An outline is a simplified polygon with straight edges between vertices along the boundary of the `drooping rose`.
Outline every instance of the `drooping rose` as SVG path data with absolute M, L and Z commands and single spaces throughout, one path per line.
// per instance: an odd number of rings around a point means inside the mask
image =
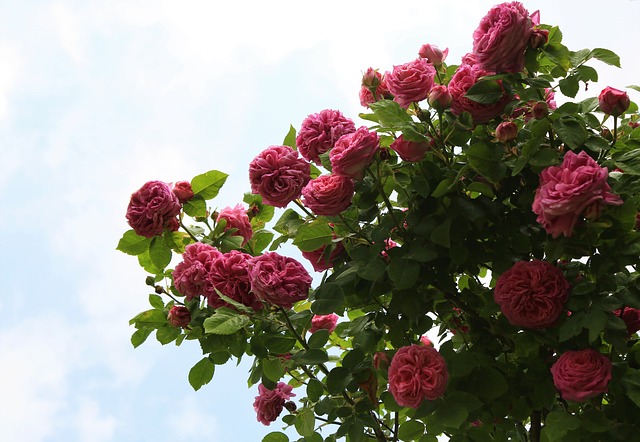
M 500 307 L 502 312 L 511 324 L 524 328 L 537 329 L 548 327 L 554 324 L 564 309 L 564 305 L 568 298 L 570 285 L 561 270 L 548 262 L 539 260 L 519 261 L 506 271 L 498 279 L 494 291 L 494 300 Z
M 447 56 L 449 51 L 447 47 L 443 52 L 438 46 L 429 44 L 423 44 L 418 52 L 420 57 L 426 59 L 427 61 L 435 66 L 439 66 L 443 63 Z
M 302 189 L 310 179 L 310 164 L 303 159 L 298 157 L 298 152 L 287 146 L 270 146 L 252 160 L 249 167 L 249 175 L 252 193 L 261 195 L 264 203 L 277 207 L 283 207 L 300 196 Z
M 613 311 L 613 314 L 620 317 L 625 323 L 627 327 L 628 334 L 630 335 L 634 334 L 640 330 L 640 309 L 633 308 L 629 307 L 625 307 L 622 311 L 620 309 Z
M 233 228 L 238 230 L 234 234 L 243 238 L 242 246 L 246 245 L 253 235 L 253 232 L 249 218 L 247 214 L 247 210 L 240 204 L 238 204 L 232 208 L 228 207 L 223 208 L 219 213 L 217 220 L 218 224 L 223 218 L 226 222 L 225 231 Z
M 488 104 L 482 104 L 471 100 L 465 96 L 468 90 L 477 83 L 480 77 L 488 75 L 490 73 L 482 69 L 476 64 L 461 64 L 452 77 L 448 87 L 448 89 L 452 97 L 451 111 L 456 115 L 460 115 L 462 112 L 466 111 L 470 113 L 473 119 L 474 124 L 484 124 L 502 113 L 512 98 L 509 94 L 505 93 L 501 99 L 494 103 Z
M 508 121 L 504 121 L 497 126 L 495 134 L 496 139 L 501 142 L 504 143 L 511 141 L 517 138 L 518 130 L 517 126 L 514 122 Z
M 208 296 L 214 290 L 209 278 L 213 262 L 223 254 L 213 246 L 198 242 L 186 246 L 183 255 L 183 261 L 177 265 L 173 273 L 174 284 L 177 290 L 189 300 L 201 296 Z
M 258 388 L 258 396 L 256 396 L 253 406 L 257 414 L 257 420 L 264 425 L 269 426 L 271 422 L 275 421 L 283 410 L 286 402 L 296 395 L 292 391 L 293 387 L 282 382 L 278 382 L 275 388 L 272 390 L 267 389 L 263 384 L 260 384 Z
M 191 315 L 187 307 L 174 305 L 168 313 L 167 319 L 169 323 L 174 327 L 187 327 L 191 321 Z
M 600 110 L 606 114 L 614 116 L 618 116 L 624 113 L 630 107 L 630 99 L 627 93 L 623 91 L 611 87 L 607 87 L 601 91 L 598 98 Z
M 567 351 L 561 355 L 551 368 L 554 384 L 560 393 L 563 399 L 578 402 L 583 402 L 608 390 L 608 384 L 612 376 L 612 365 L 610 360 L 595 349 L 588 348 L 577 351 Z
M 473 35 L 473 51 L 481 68 L 487 71 L 495 73 L 506 72 L 520 72 L 524 70 L 524 53 L 533 32 L 533 24 L 528 12 L 520 2 L 510 2 L 494 6 L 482 20 Z
M 208 276 L 208 280 L 214 288 L 224 295 L 255 310 L 263 309 L 263 305 L 251 291 L 251 285 L 249 275 L 248 264 L 252 256 L 237 250 L 231 250 L 230 252 L 220 255 L 212 262 Z M 229 305 L 218 294 L 215 290 L 207 292 L 208 305 L 213 308 Z
M 307 259 L 311 264 L 316 272 L 322 272 L 334 266 L 334 262 L 345 250 L 341 242 L 337 242 L 329 254 L 327 250 L 327 246 L 325 245 L 313 251 L 305 252 L 306 251 L 301 252 L 303 257 Z
M 398 349 L 391 362 L 388 372 L 389 390 L 399 405 L 412 408 L 418 408 L 424 400 L 434 400 L 442 396 L 445 392 L 448 378 L 448 373 L 445 360 L 434 347 L 420 345 L 410 345 Z
M 180 213 L 181 207 L 180 202 L 173 192 L 168 184 L 161 181 L 149 181 L 138 190 L 132 194 L 126 213 L 126 218 L 129 224 L 137 235 L 149 238 L 160 235 L 167 229 L 175 231 L 179 226 L 176 216 Z
M 538 215 L 537 220 L 544 228 L 550 234 L 555 238 L 561 235 L 570 237 L 577 222 L 584 213 L 588 212 L 592 214 L 597 214 L 602 205 L 619 205 L 623 203 L 620 197 L 612 193 L 610 187 L 607 182 L 608 172 L 607 168 L 601 167 L 587 153 L 583 151 L 576 155 L 572 150 L 565 154 L 562 166 L 551 166 L 543 170 L 540 175 L 540 184 L 536 191 L 532 208 L 534 212 Z
M 296 302 L 307 299 L 312 281 L 311 277 L 302 264 L 290 257 L 286 257 L 274 252 L 268 252 L 249 259 L 249 275 L 252 292 L 260 299 L 270 304 L 288 309 Z
M 394 66 L 392 72 L 386 74 L 386 84 L 395 101 L 402 107 L 406 109 L 411 103 L 421 101 L 426 99 L 434 83 L 435 69 L 432 64 L 423 58 L 419 58 L 403 65 Z
M 402 134 L 390 145 L 390 149 L 394 150 L 403 161 L 414 162 L 418 162 L 422 160 L 427 152 L 431 149 L 429 143 L 425 142 L 417 142 L 405 140 Z
M 194 197 L 194 193 L 191 184 L 187 181 L 177 181 L 173 187 L 172 191 L 176 196 L 178 198 L 179 202 L 183 204 L 188 201 Z
M 335 143 L 342 135 L 356 131 L 355 123 L 350 119 L 346 117 L 338 110 L 325 109 L 316 114 L 310 114 L 303 120 L 299 131 L 296 138 L 296 145 L 302 157 L 317 164 L 322 164 L 319 155 L 328 151 L 333 147 Z
M 351 200 L 355 192 L 355 185 L 352 179 L 338 175 L 332 174 L 330 175 L 322 175 L 310 181 L 302 190 L 302 202 L 307 207 L 316 215 L 331 216 L 337 216 L 351 205 Z
M 358 180 L 362 179 L 365 173 L 365 169 L 373 160 L 377 151 L 379 150 L 379 137 L 376 132 L 369 131 L 367 127 L 362 126 L 352 133 L 345 135 L 338 140 L 329 155 L 332 167 L 333 174 Z
M 312 317 L 311 324 L 310 332 L 314 333 L 319 330 L 328 330 L 330 334 L 335 330 L 339 317 L 336 313 L 332 313 L 327 315 L 315 315 Z
M 438 111 L 443 111 L 450 108 L 453 100 L 453 98 L 447 87 L 443 85 L 434 85 L 431 90 L 428 96 L 428 102 L 431 107 Z

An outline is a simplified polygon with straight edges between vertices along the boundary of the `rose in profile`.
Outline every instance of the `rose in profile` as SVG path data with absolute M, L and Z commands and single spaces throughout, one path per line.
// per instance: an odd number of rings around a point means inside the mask
M 434 85 L 431 90 L 428 97 L 428 102 L 431 107 L 438 111 L 443 111 L 450 108 L 453 100 L 452 96 L 447 87 L 443 85 Z
M 511 141 L 517 138 L 518 132 L 518 127 L 514 122 L 510 121 L 504 121 L 497 126 L 495 134 L 496 139 L 501 142 L 504 143 Z
M 248 264 L 252 256 L 237 250 L 231 250 L 230 252 L 220 255 L 211 263 L 208 275 L 208 280 L 215 289 L 207 292 L 208 305 L 213 308 L 229 305 L 219 295 L 217 291 L 230 298 L 255 310 L 263 309 L 263 305 L 251 291 L 251 287 L 248 268 Z
M 351 200 L 355 192 L 355 185 L 352 179 L 338 175 L 332 174 L 330 175 L 322 175 L 310 181 L 302 190 L 302 202 L 307 207 L 316 215 L 329 216 L 337 216 L 351 205 Z
M 309 115 L 302 122 L 301 127 L 296 138 L 296 146 L 302 157 L 317 164 L 322 164 L 319 155 L 328 152 L 339 138 L 345 134 L 354 132 L 356 129 L 354 122 L 350 119 L 343 116 L 341 112 L 337 110 L 325 109 L 318 113 Z
M 175 183 L 175 184 L 172 190 L 178 199 L 181 204 L 183 204 L 188 201 L 194 197 L 194 193 L 191 184 L 187 181 L 179 181 Z
M 399 405 L 412 408 L 418 408 L 424 400 L 434 400 L 442 396 L 445 392 L 448 378 L 448 373 L 445 360 L 436 349 L 430 346 L 418 345 L 410 345 L 398 349 L 391 362 L 388 372 L 389 390 Z
M 312 317 L 311 324 L 310 332 L 313 333 L 320 330 L 328 330 L 330 334 L 335 330 L 339 317 L 336 313 L 332 313 L 327 315 L 315 315 Z
M 443 52 L 438 46 L 429 44 L 425 44 L 421 46 L 418 52 L 420 57 L 426 59 L 427 61 L 435 66 L 439 66 L 443 63 L 447 56 L 449 51 L 447 47 Z
M 429 143 L 425 142 L 417 142 L 405 140 L 403 135 L 400 135 L 389 147 L 394 150 L 403 161 L 414 162 L 418 162 L 422 160 L 427 152 L 431 149 Z
M 537 220 L 544 228 L 550 234 L 555 238 L 561 235 L 570 237 L 577 222 L 583 214 L 588 213 L 596 216 L 602 205 L 619 205 L 623 203 L 622 199 L 613 193 L 607 182 L 608 174 L 608 169 L 600 166 L 586 152 L 582 151 L 576 155 L 572 150 L 565 154 L 562 166 L 551 166 L 543 170 L 540 175 L 540 184 L 536 191 L 532 208 L 534 212 L 538 215 Z
M 215 291 L 209 277 L 213 262 L 223 254 L 213 246 L 198 242 L 186 246 L 183 255 L 183 261 L 177 265 L 173 273 L 174 287 L 189 300 L 203 295 L 207 296 Z
M 630 106 L 630 99 L 627 93 L 623 91 L 610 87 L 606 87 L 599 95 L 598 99 L 600 110 L 606 114 L 614 116 L 618 116 L 624 113 Z
M 612 365 L 610 360 L 595 349 L 588 348 L 577 351 L 567 351 L 561 355 L 551 368 L 554 384 L 560 393 L 563 399 L 578 402 L 583 402 L 608 390 L 608 384 L 612 376 Z
M 168 313 L 167 318 L 168 322 L 174 327 L 187 327 L 191 321 L 191 315 L 187 307 L 174 305 Z
M 564 305 L 568 298 L 570 286 L 562 271 L 548 262 L 539 260 L 519 261 L 506 271 L 498 279 L 494 291 L 494 299 L 500 307 L 502 312 L 511 324 L 521 327 L 536 329 L 548 327 L 554 324 L 564 309 Z
M 234 234 L 243 238 L 242 246 L 246 245 L 253 235 L 253 232 L 249 218 L 247 214 L 247 210 L 240 204 L 238 204 L 232 208 L 228 207 L 223 208 L 219 213 L 217 220 L 218 224 L 223 218 L 226 222 L 225 231 L 233 228 L 238 230 Z
M 300 196 L 302 189 L 310 179 L 310 164 L 299 157 L 297 151 L 287 146 L 270 146 L 252 160 L 249 167 L 249 175 L 252 193 L 261 195 L 264 203 L 277 207 L 283 207 Z
M 273 305 L 288 309 L 296 302 L 307 299 L 312 281 L 311 277 L 302 264 L 293 258 L 282 256 L 275 252 L 268 252 L 252 258 L 248 262 L 249 275 L 252 292 L 261 300 Z
M 293 387 L 282 382 L 278 382 L 275 388 L 272 390 L 267 389 L 263 384 L 260 384 L 258 388 L 258 396 L 256 396 L 253 406 L 257 414 L 257 420 L 264 425 L 269 426 L 271 422 L 275 421 L 283 410 L 286 402 L 292 397 L 296 396 L 292 391 Z
M 149 238 L 160 235 L 167 229 L 174 231 L 178 229 L 179 225 L 176 217 L 180 214 L 181 206 L 180 202 L 173 192 L 169 184 L 159 181 L 149 181 L 138 190 L 132 194 L 126 213 L 126 218 L 129 224 L 137 235 Z
M 386 84 L 395 101 L 402 107 L 406 109 L 411 103 L 421 101 L 426 99 L 434 83 L 435 69 L 432 64 L 423 58 L 419 58 L 403 65 L 395 66 L 391 72 L 386 74 Z
M 376 132 L 369 131 L 368 128 L 363 126 L 357 129 L 355 132 L 345 135 L 339 139 L 329 155 L 333 174 L 357 180 L 361 180 L 365 172 L 365 168 L 373 162 L 375 155 L 379 149 L 379 137 Z
M 520 2 L 510 2 L 494 6 L 481 21 L 473 36 L 473 52 L 476 56 L 477 62 L 482 69 L 493 73 L 508 72 L 520 72 L 524 70 L 524 57 L 526 48 L 533 33 L 533 24 L 528 12 Z
M 640 309 L 633 308 L 629 307 L 624 307 L 622 310 L 620 309 L 613 311 L 613 315 L 614 314 L 622 319 L 625 323 L 627 327 L 627 331 L 629 335 L 634 334 L 640 330 Z
M 325 245 L 313 251 L 302 251 L 302 256 L 310 262 L 316 272 L 321 272 L 331 268 L 334 266 L 334 262 L 345 250 L 342 242 L 338 242 L 329 253 L 327 249 L 330 246 Z

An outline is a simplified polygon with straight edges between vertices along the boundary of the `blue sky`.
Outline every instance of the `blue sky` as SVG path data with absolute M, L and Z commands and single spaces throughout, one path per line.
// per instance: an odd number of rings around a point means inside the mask
M 164 440 L 259 441 L 265 433 L 281 428 L 279 421 L 266 428 L 256 421 L 252 405 L 257 388 L 247 389 L 247 364 L 218 367 L 212 383 L 194 393 L 186 380 L 189 368 L 201 358 L 197 345 L 162 346 L 152 339 L 136 350 L 131 347 L 128 320 L 147 306 L 148 291 L 135 259 L 115 251 L 118 240 L 127 227 L 124 215 L 130 194 L 148 180 L 180 181 L 214 168 L 232 174 L 216 202 L 219 207 L 237 204 L 248 189 L 247 164 L 266 146 L 280 144 L 291 123 L 297 128 L 304 117 L 326 108 L 339 109 L 358 123 L 360 74 L 370 66 L 385 70 L 414 59 L 423 42 L 451 48 L 448 62 L 454 64 L 471 48 L 473 30 L 494 1 L 443 2 L 406 1 L 392 7 L 389 1 L 260 2 L 250 1 L 216 5 L 208 1 L 0 0 L 0 246 L 4 283 L 0 298 L 0 423 L 4 442 L 74 441 L 91 442 Z M 569 49 L 605 47 L 622 56 L 622 71 L 594 63 L 603 81 L 590 87 L 594 95 L 607 85 L 619 88 L 640 83 L 638 54 L 640 0 L 562 2 L 544 1 L 523 2 L 530 12 L 540 9 L 543 23 L 560 25 Z M 640 103 L 640 94 L 631 91 L 631 99 Z

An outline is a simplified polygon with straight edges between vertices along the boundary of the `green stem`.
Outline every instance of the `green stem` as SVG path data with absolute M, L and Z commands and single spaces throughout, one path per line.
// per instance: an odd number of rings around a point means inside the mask
M 294 202 L 298 207 L 310 217 L 313 219 L 316 219 L 316 216 L 311 212 L 303 205 L 299 199 L 295 199 Z
M 200 241 L 194 235 L 184 224 L 180 219 L 179 223 L 180 225 L 193 240 L 197 242 Z
M 616 141 L 617 137 L 617 130 L 618 120 L 617 116 L 613 116 L 614 120 L 614 124 L 613 137 L 611 144 L 612 147 L 615 146 Z
M 366 168 L 366 172 L 368 172 L 374 180 L 378 191 L 381 196 L 390 215 L 394 223 L 400 230 L 404 230 L 403 226 L 399 224 L 393 212 L 393 207 L 384 190 L 380 181 L 369 168 Z

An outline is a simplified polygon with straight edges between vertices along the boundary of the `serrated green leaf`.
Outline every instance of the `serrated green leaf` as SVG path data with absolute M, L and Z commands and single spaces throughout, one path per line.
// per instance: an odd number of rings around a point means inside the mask
M 296 353 L 293 358 L 296 362 L 300 364 L 311 365 L 316 365 L 321 364 L 328 361 L 328 356 L 325 350 L 319 349 L 310 349 L 308 350 L 302 350 Z
M 425 425 L 421 422 L 417 420 L 409 420 L 400 425 L 398 432 L 398 436 L 400 440 L 405 441 L 413 441 L 417 440 L 424 434 L 425 430 Z
M 301 225 L 298 229 L 293 244 L 299 248 L 303 252 L 315 251 L 323 246 L 331 243 L 333 238 L 333 232 L 330 226 L 325 222 L 317 222 Z
M 137 235 L 133 230 L 128 230 L 119 241 L 116 249 L 127 254 L 135 256 L 143 253 L 148 250 L 152 239 Z
M 283 141 L 283 145 L 286 146 L 296 149 L 296 129 L 292 126 L 294 125 L 290 125 L 290 128 L 288 132 Z
M 481 80 L 476 83 L 466 92 L 465 97 L 472 101 L 482 104 L 494 104 L 504 97 L 504 91 L 502 86 L 497 80 Z
M 157 328 L 167 323 L 167 318 L 165 312 L 162 310 L 156 309 L 152 309 L 140 313 L 133 318 L 129 321 L 130 325 L 135 325 L 138 329 L 140 325 L 141 326 L 153 328 Z
M 181 333 L 181 329 L 167 324 L 157 329 L 156 338 L 163 346 L 167 344 L 174 341 Z
M 200 195 L 205 200 L 209 200 L 214 198 L 218 195 L 219 191 L 224 184 L 228 176 L 227 174 L 216 170 L 212 170 L 194 177 L 191 183 L 192 189 L 195 195 Z
M 188 378 L 190 384 L 195 391 L 199 390 L 202 386 L 208 384 L 212 379 L 214 374 L 215 366 L 211 360 L 207 357 L 205 357 L 202 359 L 192 367 L 189 373 Z
M 272 381 L 277 382 L 284 376 L 285 372 L 285 368 L 282 362 L 279 358 L 274 358 L 270 359 L 266 359 L 262 361 L 263 372 L 266 377 Z
M 382 126 L 391 127 L 402 127 L 413 121 L 410 115 L 396 102 L 392 100 L 380 100 L 369 105 L 369 106 L 374 113 L 378 121 Z
M 204 217 L 207 215 L 206 204 L 205 199 L 200 195 L 194 195 L 194 197 L 184 203 L 183 204 L 183 211 L 188 215 L 192 217 Z
M 170 247 L 166 245 L 166 244 L 162 236 L 157 236 L 152 239 L 149 249 L 149 257 L 152 263 L 156 268 L 161 270 L 165 268 L 170 262 L 172 257 L 172 252 Z
M 154 328 L 148 328 L 144 327 L 137 330 L 132 334 L 131 338 L 131 342 L 134 348 L 136 348 L 140 345 L 145 342 L 148 337 L 152 332 Z
M 568 413 L 559 411 L 552 411 L 547 416 L 545 420 L 545 425 L 542 430 L 542 432 L 547 438 L 547 440 L 552 441 L 560 440 L 570 431 L 579 428 L 580 424 L 579 418 Z
M 203 326 L 206 333 L 221 335 L 230 335 L 238 331 L 248 325 L 251 321 L 247 316 L 229 311 L 220 311 L 223 309 L 218 309 L 214 315 L 204 320 Z
M 620 60 L 619 56 L 612 51 L 607 49 L 599 48 L 594 48 L 589 55 L 589 58 L 594 58 L 599 60 L 607 64 L 620 68 Z
M 156 309 L 160 310 L 164 309 L 165 305 L 163 299 L 162 301 L 162 297 L 156 294 L 150 294 L 149 297 L 149 301 L 150 305 Z
M 414 261 L 406 259 L 393 259 L 387 268 L 387 271 L 391 280 L 397 289 L 407 289 L 414 286 L 420 274 L 420 264 Z
M 494 145 L 484 142 L 479 142 L 468 147 L 464 152 L 466 154 L 469 165 L 478 173 L 493 183 L 499 182 L 506 175 L 506 166 L 502 160 L 505 151 L 499 146 Z
M 314 300 L 311 306 L 311 310 L 316 314 L 321 315 L 325 315 L 339 311 L 343 305 L 345 298 L 344 290 L 339 284 L 329 282 L 321 284 L 313 294 Z
M 576 149 L 582 146 L 588 138 L 588 133 L 584 125 L 571 116 L 566 116 L 554 121 L 553 127 L 559 137 L 566 145 L 572 149 Z
M 315 423 L 315 417 L 314 413 L 311 409 L 305 408 L 299 411 L 295 419 L 295 426 L 296 430 L 301 436 L 305 437 L 313 435 L 314 431 Z
M 266 435 L 262 440 L 262 442 L 289 442 L 289 439 L 287 435 L 281 432 L 271 432 Z

